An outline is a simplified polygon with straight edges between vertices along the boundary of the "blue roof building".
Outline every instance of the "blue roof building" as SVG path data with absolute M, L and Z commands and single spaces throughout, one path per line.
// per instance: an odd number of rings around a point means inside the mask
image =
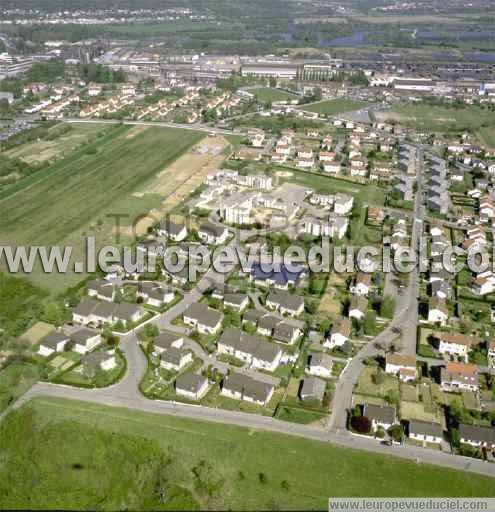
M 299 280 L 306 270 L 303 269 L 296 272 L 292 272 L 287 269 L 285 265 L 281 264 L 278 269 L 275 269 L 267 271 L 263 270 L 261 263 L 254 263 L 251 269 L 250 279 L 266 286 L 273 285 L 277 287 L 285 289 L 290 285 L 296 285 Z

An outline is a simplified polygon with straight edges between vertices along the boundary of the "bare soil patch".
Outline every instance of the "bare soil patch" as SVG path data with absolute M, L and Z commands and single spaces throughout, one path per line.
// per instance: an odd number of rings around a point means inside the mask
M 179 204 L 201 184 L 208 173 L 220 167 L 225 158 L 223 151 L 230 143 L 222 137 L 207 137 L 158 174 L 156 180 L 143 192 L 157 194 L 163 196 L 163 201 L 159 208 L 149 211 L 150 215 L 139 222 L 136 228 L 138 235 L 146 233 L 148 227 L 169 212 Z

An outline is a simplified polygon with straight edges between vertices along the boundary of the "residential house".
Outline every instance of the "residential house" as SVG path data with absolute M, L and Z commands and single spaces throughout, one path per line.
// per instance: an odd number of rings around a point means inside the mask
M 96 279 L 88 282 L 87 286 L 87 290 L 88 296 L 92 297 L 109 302 L 113 302 L 115 295 L 115 285 L 104 280 Z
M 121 322 L 126 325 L 138 322 L 145 316 L 145 311 L 140 307 L 136 305 L 132 304 L 125 303 L 115 304 L 113 312 L 113 316 L 114 322 Z
M 317 353 L 313 353 L 309 356 L 308 361 L 308 367 L 306 371 L 311 375 L 320 376 L 318 377 L 328 378 L 332 377 L 332 373 L 333 361 L 328 355 L 324 353 L 319 352 Z
M 312 159 L 314 158 L 314 154 L 312 148 L 310 147 L 303 147 L 299 149 L 297 154 L 299 158 L 306 159 Z
M 158 232 L 160 236 L 164 236 L 175 242 L 179 242 L 184 240 L 187 236 L 187 229 L 185 224 L 173 222 L 168 218 L 161 222 Z
M 362 296 L 356 295 L 351 300 L 349 308 L 349 318 L 353 318 L 359 321 L 363 320 L 367 310 L 368 304 L 368 299 Z
M 176 394 L 188 399 L 198 401 L 205 395 L 208 390 L 208 379 L 199 374 L 191 373 L 185 373 L 178 376 L 175 382 L 175 386 Z
M 229 234 L 228 230 L 223 226 L 218 226 L 210 222 L 205 222 L 207 223 L 202 224 L 198 230 L 198 235 L 202 241 L 208 244 L 215 245 L 220 245 L 226 242 L 228 238 Z
M 471 337 L 461 334 L 439 333 L 439 351 L 442 355 L 451 356 L 455 356 L 467 362 L 468 360 L 468 354 L 473 344 L 479 343 L 479 340 L 472 339 Z
M 330 150 L 332 148 L 333 140 L 331 136 L 325 136 L 323 140 L 321 145 L 322 149 L 326 150 Z
M 255 335 L 250 335 L 236 328 L 226 328 L 217 342 L 217 349 L 219 354 L 226 354 L 237 358 L 245 362 L 254 368 L 260 368 L 269 371 L 275 371 L 279 364 L 282 354 L 282 350 L 276 344 L 270 343 Z
M 368 221 L 373 223 L 376 224 L 382 224 L 384 220 L 386 215 L 384 210 L 382 208 L 374 207 L 368 207 L 367 213 L 367 217 Z
M 480 221 L 485 223 L 492 222 L 495 217 L 495 205 L 493 199 L 488 195 L 486 195 L 479 198 L 479 213 Z
M 338 193 L 335 197 L 334 208 L 334 212 L 339 215 L 347 215 L 352 211 L 354 200 L 353 196 L 345 194 Z
M 366 177 L 368 172 L 367 167 L 368 163 L 366 157 L 356 155 L 350 159 L 350 175 L 358 177 Z
M 354 283 L 350 288 L 351 293 L 362 296 L 366 296 L 369 294 L 371 287 L 371 274 L 367 273 L 359 272 L 356 277 Z
M 192 353 L 189 351 L 183 351 L 172 346 L 160 353 L 160 366 L 170 371 L 180 371 L 193 361 Z
M 473 364 L 458 363 L 452 362 L 448 362 L 446 368 L 441 368 L 441 388 L 445 391 L 455 392 L 470 391 L 477 392 L 479 389 L 479 379 L 477 366 Z
M 171 333 L 166 332 L 162 332 L 155 338 L 153 342 L 154 350 L 157 354 L 160 354 L 172 347 L 177 349 L 181 349 L 183 347 L 184 341 L 183 337 L 179 335 Z
M 275 329 L 279 324 L 282 320 L 280 318 L 273 315 L 265 314 L 258 319 L 257 330 L 259 334 L 270 337 L 273 335 Z
M 489 366 L 492 368 L 495 368 L 495 341 L 493 340 L 489 342 L 488 347 L 488 356 L 487 354 Z
M 367 417 L 371 422 L 372 430 L 375 431 L 380 427 L 384 429 L 384 430 L 388 430 L 392 425 L 396 423 L 396 408 L 392 406 L 369 404 L 365 403 L 363 407 L 363 416 Z
M 459 427 L 459 434 L 461 443 L 470 445 L 481 448 L 482 447 L 490 449 L 495 449 L 495 427 L 460 424 Z
M 389 166 L 381 164 L 383 165 L 375 165 L 370 171 L 369 177 L 371 181 L 380 181 L 387 182 L 391 181 L 392 177 L 392 170 Z
M 74 309 L 72 317 L 74 322 L 84 325 L 93 324 L 100 325 L 105 324 L 109 324 L 117 322 L 132 323 L 138 322 L 145 314 L 142 308 L 136 305 L 125 303 L 117 304 L 105 302 L 100 302 L 93 299 L 85 299 Z
M 148 260 L 152 260 L 156 261 L 162 258 L 165 252 L 165 246 L 160 240 L 153 238 L 149 238 L 137 243 L 136 250 L 143 253 Z
M 294 294 L 292 294 L 282 290 L 272 290 L 269 294 L 266 300 L 266 307 L 279 311 L 282 315 L 297 316 L 301 314 L 304 310 L 304 298 Z
M 430 289 L 432 297 L 439 299 L 440 301 L 444 301 L 450 297 L 452 293 L 452 288 L 449 282 L 445 281 L 437 280 L 430 283 Z
M 333 324 L 330 334 L 330 337 L 325 339 L 323 346 L 331 349 L 338 346 L 342 346 L 349 340 L 351 329 L 351 322 L 346 318 L 341 318 Z
M 397 354 L 387 354 L 386 359 L 386 367 L 385 369 L 386 373 L 391 374 L 398 375 L 400 380 L 403 382 L 408 382 L 413 381 L 417 378 L 416 357 L 407 355 Z
M 302 333 L 301 329 L 293 325 L 283 321 L 280 321 L 275 327 L 273 331 L 273 337 L 275 341 L 286 344 L 291 345 L 300 337 Z
M 98 351 L 84 354 L 82 361 L 85 368 L 98 369 L 98 368 L 104 371 L 109 371 L 113 369 L 118 365 L 116 360 L 115 353 L 112 349 L 112 351 Z
M 323 164 L 323 170 L 328 173 L 331 174 L 339 174 L 341 171 L 341 166 L 340 162 L 336 161 L 328 162 L 330 161 L 325 161 Z
M 495 275 L 488 271 L 477 275 L 473 281 L 471 288 L 471 291 L 476 295 L 482 296 L 493 293 L 495 290 Z
M 183 321 L 188 325 L 193 327 L 201 334 L 217 334 L 221 327 L 221 323 L 223 319 L 223 315 L 217 311 L 201 303 L 191 303 L 183 314 Z
M 255 309 L 250 309 L 246 311 L 245 311 L 242 318 L 242 322 L 243 326 L 246 323 L 251 323 L 257 326 L 259 319 L 264 315 L 263 311 Z
M 314 400 L 320 402 L 322 402 L 325 394 L 326 384 L 323 380 L 313 377 L 309 377 L 304 379 L 299 393 L 300 398 L 304 401 L 309 400 Z
M 436 423 L 418 420 L 410 420 L 409 423 L 408 434 L 409 438 L 413 439 L 416 441 L 424 443 L 441 444 L 443 439 L 443 432 L 441 424 Z
M 73 350 L 81 354 L 85 354 L 91 351 L 99 345 L 102 341 L 101 336 L 98 332 L 88 329 L 84 327 L 73 332 L 70 336 L 71 341 L 74 345 Z
M 296 167 L 298 167 L 304 169 L 308 169 L 314 167 L 315 163 L 315 162 L 313 158 L 304 158 L 299 156 L 296 160 Z
M 136 293 L 136 296 L 142 298 L 146 304 L 159 308 L 166 304 L 168 304 L 174 300 L 175 295 L 173 290 L 165 287 L 158 283 L 152 282 L 138 282 Z
M 437 298 L 430 299 L 428 314 L 428 321 L 435 324 L 446 325 L 449 315 L 448 309 L 445 300 Z
M 236 373 L 232 373 L 223 379 L 221 395 L 238 400 L 242 400 L 257 404 L 265 407 L 273 395 L 274 390 L 274 386 L 244 374 Z
M 38 350 L 38 354 L 45 357 L 49 357 L 51 355 L 56 352 L 63 352 L 67 344 L 70 340 L 70 337 L 61 331 L 53 331 L 53 332 L 44 337 L 41 341 Z
M 332 162 L 335 160 L 336 156 L 335 152 L 324 151 L 320 151 L 319 156 L 319 160 L 322 162 Z
M 283 264 L 279 265 L 279 268 L 268 269 L 267 271 L 261 263 L 254 263 L 251 268 L 250 273 L 250 280 L 254 282 L 256 285 L 268 287 L 274 286 L 275 288 L 286 289 L 297 284 L 301 277 L 305 273 L 304 269 L 296 271 L 291 271 Z
M 247 294 L 237 293 L 225 293 L 223 300 L 224 307 L 228 307 L 233 309 L 241 313 L 248 307 L 249 303 L 249 297 Z

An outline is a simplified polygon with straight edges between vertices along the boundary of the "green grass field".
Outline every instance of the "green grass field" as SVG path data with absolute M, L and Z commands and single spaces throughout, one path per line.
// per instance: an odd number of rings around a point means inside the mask
M 479 129 L 476 134 L 481 143 L 489 149 L 495 149 L 495 126 L 491 127 L 484 127 Z
M 384 206 L 385 194 L 384 189 L 374 185 L 364 185 L 347 180 L 321 174 L 313 174 L 306 171 L 295 170 L 291 168 L 290 170 L 291 176 L 285 177 L 280 177 L 281 181 L 285 181 L 292 182 L 312 188 L 319 193 L 345 193 L 354 196 L 356 204 L 363 205 Z
M 264 103 L 268 102 L 287 101 L 297 99 L 297 96 L 293 94 L 274 88 L 266 87 L 264 88 L 258 88 L 248 89 L 248 91 L 255 95 L 257 100 Z
M 40 376 L 38 367 L 34 364 L 26 362 L 13 362 L 4 369 L 0 371 L 0 412 L 4 411 L 7 407 L 22 395 L 33 385 L 37 382 Z
M 368 102 L 345 99 L 333 99 L 304 105 L 298 108 L 306 111 L 315 112 L 324 115 L 335 115 L 347 112 L 358 110 L 366 106 Z
M 123 509 L 181 509 L 185 508 L 249 510 L 273 509 L 326 509 L 328 496 L 405 496 L 409 497 L 432 496 L 495 496 L 494 479 L 367 453 L 273 433 L 157 415 L 72 401 L 40 398 L 6 418 L 0 426 L 0 443 L 2 447 L 2 463 L 0 467 L 0 508 Z
M 3 330 L 8 334 L 14 336 L 19 336 L 27 329 L 35 318 L 38 317 L 42 310 L 42 301 L 47 297 L 47 292 L 33 285 L 25 279 L 18 279 L 11 275 L 5 274 L 0 272 L 0 324 Z
M 0 192 L 0 207 L 3 212 L 0 221 L 0 243 L 8 245 L 69 245 L 73 246 L 73 261 L 80 258 L 84 259 L 84 234 L 95 235 L 97 246 L 114 243 L 114 219 L 110 214 L 123 214 L 129 216 L 121 221 L 121 225 L 130 226 L 136 216 L 147 212 L 160 204 L 161 198 L 156 194 L 134 194 L 139 192 L 173 161 L 202 138 L 203 134 L 187 130 L 160 128 L 151 128 L 128 138 L 129 126 L 116 126 L 107 132 L 95 142 L 78 149 L 65 158 Z M 30 278 L 38 285 L 59 291 L 80 281 L 84 274 L 46 275 L 37 268 Z
M 420 105 L 401 105 L 394 107 L 389 116 L 398 120 L 406 126 L 421 130 L 425 129 L 432 132 L 453 132 L 470 131 L 474 133 L 484 125 L 491 126 L 495 126 L 495 115 L 489 110 L 474 106 L 459 108 L 460 109 L 422 104 Z

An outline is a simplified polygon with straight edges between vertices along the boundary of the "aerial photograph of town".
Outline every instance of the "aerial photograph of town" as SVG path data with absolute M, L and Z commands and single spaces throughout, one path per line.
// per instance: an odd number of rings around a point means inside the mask
M 0 510 L 152 511 L 156 510 L 495 511 L 495 0 L 0 0 Z

